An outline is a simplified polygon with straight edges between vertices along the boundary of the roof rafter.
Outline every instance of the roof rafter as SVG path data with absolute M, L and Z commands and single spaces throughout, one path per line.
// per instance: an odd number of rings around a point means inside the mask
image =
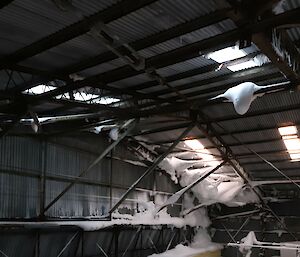
M 246 28 L 229 31 L 211 38 L 206 39 L 172 50 L 150 58 L 146 60 L 146 68 L 161 68 L 199 56 L 199 52 L 212 51 L 233 45 L 240 37 L 243 33 L 244 29 L 250 29 L 254 32 L 262 31 L 273 26 L 280 25 L 288 23 L 300 14 L 300 8 L 262 20 L 250 25 Z M 66 92 L 80 88 L 93 81 L 100 81 L 104 83 L 109 83 L 143 73 L 144 72 L 135 70 L 130 65 L 126 65 L 119 68 L 106 72 L 92 76 L 84 80 L 79 84 L 75 83 L 70 83 L 65 86 L 64 89 L 59 89 L 57 92 L 54 90 L 46 96 L 48 97 L 52 97 L 62 93 L 62 91 Z
M 13 53 L 1 59 L 2 67 L 8 64 L 14 64 L 33 56 L 72 39 L 86 33 L 95 25 L 99 22 L 107 23 L 117 19 L 157 1 L 158 0 L 124 0 L 107 8 L 81 20 L 60 30 L 33 43 L 32 44 L 20 49 Z
M 2 0 L 0 3 L 0 9 L 1 9 L 10 4 L 15 0 Z
M 138 51 L 169 40 L 199 29 L 214 24 L 223 20 L 227 18 L 227 13 L 229 10 L 227 7 L 226 9 L 222 9 L 203 16 L 201 16 L 190 21 L 178 25 L 171 28 L 157 33 L 146 37 L 141 39 L 128 44 L 135 50 Z M 109 51 L 84 60 L 57 71 L 59 73 L 64 75 L 77 72 L 103 63 L 114 60 L 118 56 Z M 121 52 L 125 51 L 124 46 L 117 49 Z
M 252 40 L 255 44 L 271 61 L 288 79 L 293 80 L 299 80 L 299 73 L 298 75 L 299 70 L 296 70 L 294 66 L 293 68 L 285 57 L 279 55 L 272 44 L 271 39 L 266 32 L 271 32 L 271 30 L 265 31 L 257 32 L 252 34 Z M 282 35 L 277 36 L 273 31 L 271 36 L 276 37 L 276 41 L 280 41 L 280 47 L 285 46 L 284 47 L 284 51 L 293 52 L 289 57 L 293 59 L 293 62 L 297 63 L 296 67 L 299 69 L 299 65 L 300 65 L 298 61 L 300 57 L 299 53 L 292 44 L 287 45 L 290 41 L 288 36 L 286 32 L 282 31 L 277 32 Z M 236 24 L 238 26 L 242 23 L 252 23 L 254 20 L 249 19 L 249 15 L 246 15 L 247 11 L 242 9 L 238 5 L 236 1 L 232 1 L 226 0 L 235 10 L 234 12 L 230 12 L 229 16 Z M 274 24 L 275 29 L 278 24 Z M 293 23 L 292 19 L 289 23 Z M 279 49 L 282 51 L 283 49 Z

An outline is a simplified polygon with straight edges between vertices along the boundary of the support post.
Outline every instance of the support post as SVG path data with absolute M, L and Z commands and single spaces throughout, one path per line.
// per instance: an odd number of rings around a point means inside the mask
M 110 153 L 110 158 L 111 156 L 110 163 L 110 186 L 109 190 L 110 194 L 109 192 L 110 197 L 109 208 L 112 208 L 112 200 L 113 188 L 112 184 L 113 186 L 113 154 L 114 150 L 112 149 Z
M 94 162 L 89 165 L 88 168 L 83 171 L 75 178 L 73 182 L 72 182 L 54 199 L 44 208 L 43 213 L 43 214 L 61 198 L 76 182 L 96 165 L 119 143 L 122 139 L 128 135 L 130 131 L 134 128 L 136 122 L 135 121 L 131 121 L 131 123 L 128 128 L 124 133 L 119 136 L 119 138 L 106 148 L 99 156 L 99 157 L 94 160 Z
M 119 243 L 118 245 L 119 237 L 119 232 L 118 228 L 115 228 L 114 233 L 114 235 L 115 239 L 114 237 L 115 245 L 114 249 L 115 253 L 115 257 L 118 257 L 119 248 L 118 250 Z
M 136 187 L 142 180 L 145 177 L 154 171 L 155 169 L 164 158 L 172 151 L 181 140 L 181 139 L 185 137 L 195 125 L 195 124 L 193 121 L 184 131 L 163 154 L 159 156 L 147 170 L 135 181 L 123 195 L 115 205 L 110 209 L 109 214 L 113 213 L 126 198 Z
M 46 195 L 46 179 L 47 153 L 47 143 L 45 139 L 43 139 L 41 143 L 42 147 L 41 167 L 42 173 L 41 171 L 40 184 L 40 206 L 39 217 L 41 220 L 44 216 L 44 212 Z

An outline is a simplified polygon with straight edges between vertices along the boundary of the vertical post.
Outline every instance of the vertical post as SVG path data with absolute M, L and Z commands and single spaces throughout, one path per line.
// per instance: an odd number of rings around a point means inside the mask
M 40 232 L 41 231 L 37 230 L 35 247 L 34 257 L 39 257 L 40 255 Z
M 112 206 L 112 195 L 113 191 L 112 187 L 113 181 L 113 155 L 114 149 L 112 149 L 110 153 L 111 160 L 110 161 L 110 189 L 109 187 L 110 191 L 110 200 L 109 207 L 111 210 Z
M 81 257 L 85 256 L 84 255 L 84 230 L 82 230 L 81 241 Z
M 40 186 L 40 202 L 39 219 L 43 219 L 44 217 L 44 213 L 46 194 L 46 176 L 47 158 L 47 141 L 43 138 L 41 143 L 42 147 L 41 155 L 41 167 Z
M 44 213 L 60 199 L 65 193 L 69 191 L 70 187 L 71 189 L 75 183 L 88 172 L 104 158 L 123 138 L 125 138 L 134 127 L 135 126 L 135 122 L 131 121 L 127 129 L 124 133 L 120 135 L 118 139 L 109 145 L 93 162 L 75 178 L 73 182 L 72 182 L 62 190 L 60 194 L 59 194 L 44 208 L 43 213 Z
M 119 232 L 118 228 L 115 228 L 114 232 L 115 240 L 115 257 L 118 257 L 118 250 L 119 252 L 118 246 Z
M 181 140 L 181 139 L 185 137 L 195 125 L 195 122 L 192 122 L 184 131 L 163 154 L 159 156 L 147 170 L 135 181 L 123 195 L 115 205 L 110 209 L 109 214 L 113 213 L 119 206 L 127 197 L 136 187 L 143 179 L 145 177 L 155 170 L 155 169 L 164 158 L 172 151 Z

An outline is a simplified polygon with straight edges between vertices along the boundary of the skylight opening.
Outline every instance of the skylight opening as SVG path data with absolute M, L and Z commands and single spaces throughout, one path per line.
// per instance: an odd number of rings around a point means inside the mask
M 112 103 L 115 103 L 120 101 L 121 100 L 117 98 L 107 97 L 102 97 L 99 95 L 90 93 L 82 92 L 75 92 L 73 95 L 75 101 L 79 101 L 88 103 L 93 104 L 99 104 L 108 105 Z M 70 94 L 64 94 L 56 97 L 58 99 L 66 99 L 70 100 L 71 99 L 69 95 Z
M 287 150 L 292 151 L 299 151 L 300 153 L 300 139 L 298 138 L 294 138 L 296 139 L 284 139 L 285 147 L 286 145 Z
M 205 147 L 204 148 L 203 144 L 201 144 L 199 140 L 193 139 L 191 140 L 185 140 L 185 144 L 189 147 L 196 151 L 197 150 L 203 150 Z
M 287 127 L 282 127 L 278 128 L 278 130 L 280 134 L 281 135 L 287 150 L 290 156 L 291 160 L 296 161 L 300 161 L 300 140 L 297 134 L 297 127 L 295 126 L 285 126 Z
M 295 135 L 297 134 L 297 130 L 296 126 L 285 126 L 287 127 L 282 127 L 278 128 L 279 132 L 281 136 L 291 135 Z
M 207 58 L 211 59 L 221 64 L 236 59 L 243 57 L 244 57 L 248 54 L 243 50 L 238 48 L 239 47 L 233 46 L 235 47 L 229 47 L 207 54 Z M 262 65 L 259 61 L 254 58 L 255 59 L 250 60 L 237 64 L 227 66 L 228 69 L 234 72 L 237 71 L 254 67 Z
M 235 47 L 229 47 L 210 53 L 209 53 L 207 57 L 219 63 L 221 63 L 229 61 L 246 56 L 246 53 L 242 50 L 241 50 L 234 46 Z
M 228 69 L 234 72 L 237 71 L 250 68 L 254 67 L 259 66 L 255 61 L 251 60 L 247 61 L 242 63 L 229 66 L 227 66 Z
M 97 103 L 107 105 L 121 101 L 120 100 L 120 99 L 108 97 L 104 98 L 100 98 L 96 100 L 95 99 L 95 103 Z
M 191 139 L 193 140 L 186 140 L 184 141 L 185 145 L 195 151 L 197 155 L 198 156 L 205 162 L 209 163 L 210 166 L 216 166 L 220 164 L 220 161 L 219 161 L 213 156 L 211 152 L 206 149 L 205 148 L 205 147 L 200 141 L 196 139 Z
M 37 95 L 47 92 L 54 90 L 56 87 L 51 86 L 43 84 L 41 84 L 31 88 L 24 91 L 23 92 L 23 93 L 28 94 Z

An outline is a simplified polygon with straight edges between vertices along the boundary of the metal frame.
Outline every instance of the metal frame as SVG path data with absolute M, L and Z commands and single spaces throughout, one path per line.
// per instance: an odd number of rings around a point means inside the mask
M 160 155 L 146 171 L 134 182 L 122 196 L 119 200 L 109 211 L 110 214 L 115 211 L 118 207 L 126 198 L 136 187 L 143 179 L 145 177 L 152 173 L 162 160 L 172 151 L 181 140 L 184 137 L 188 134 L 195 125 L 195 124 L 193 121 L 184 131 L 173 143 L 164 153 Z
M 92 163 L 83 171 L 79 174 L 77 178 L 75 178 L 75 181 L 70 183 L 65 189 L 63 189 L 61 193 L 57 194 L 59 195 L 53 199 L 43 210 L 42 215 L 44 215 L 46 211 L 58 201 L 70 188 L 74 185 L 76 180 L 81 177 L 82 177 L 90 170 L 102 160 L 119 142 L 128 135 L 133 128 L 134 128 L 136 121 L 132 122 L 131 120 L 131 123 L 125 132 L 119 136 L 119 138 L 108 146 L 99 156 L 99 157 L 95 159 L 93 163 Z
M 145 231 L 153 231 L 155 235 L 159 235 L 157 241 L 153 242 L 157 251 L 162 253 L 167 247 L 174 246 L 182 242 L 184 236 L 188 236 L 193 233 L 192 228 L 188 227 L 183 230 L 165 225 L 161 225 L 161 230 L 154 226 L 147 225 L 127 226 L 117 225 L 99 230 L 95 231 L 85 231 L 76 226 L 66 226 L 62 227 L 58 226 L 42 226 L 39 228 L 21 227 L 16 224 L 16 226 L 12 225 L 10 227 L 4 226 L 4 227 L 0 225 L 0 230 L 1 234 L 17 235 L 27 233 L 35 236 L 36 240 L 32 245 L 33 247 L 33 257 L 41 257 L 41 251 L 40 247 L 44 239 L 40 235 L 51 233 L 70 233 L 69 237 L 63 247 L 59 249 L 57 247 L 57 257 L 62 256 L 67 249 L 71 250 L 75 256 L 87 257 L 87 247 L 92 245 L 88 242 L 84 240 L 90 233 L 99 234 L 108 233 L 112 239 L 108 245 L 98 245 L 102 248 L 103 252 L 100 249 L 97 245 L 99 243 L 95 237 L 95 248 L 98 248 L 102 253 L 102 257 L 104 251 L 109 256 L 117 257 L 126 256 L 146 250 L 149 250 L 150 246 L 149 240 L 142 240 L 144 230 Z M 128 231 L 135 231 L 136 237 L 132 240 L 136 246 L 129 250 L 130 245 L 125 249 L 120 248 L 119 242 L 121 233 L 125 233 Z M 165 242 L 162 235 L 163 231 L 166 231 L 173 235 L 173 240 L 170 242 Z M 4 250 L 0 249 L 1 252 L 5 254 Z M 52 243 L 51 248 L 56 247 Z M 138 241 L 142 244 L 137 246 Z M 10 244 L 11 247 L 13 245 L 13 241 Z M 145 244 L 141 243 L 145 242 Z

